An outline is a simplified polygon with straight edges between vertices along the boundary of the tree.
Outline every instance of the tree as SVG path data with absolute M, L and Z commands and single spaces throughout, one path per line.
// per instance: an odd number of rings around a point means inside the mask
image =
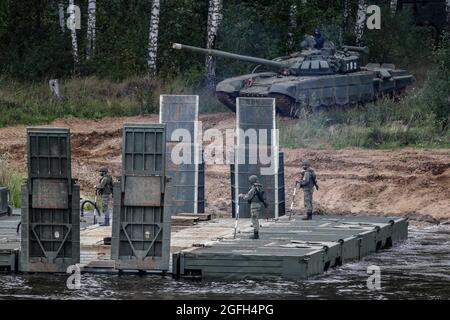
M 88 11 L 87 30 L 87 34 L 86 55 L 86 59 L 88 60 L 93 56 L 95 51 L 96 29 L 96 0 L 89 0 L 88 5 Z
M 297 28 L 297 21 L 298 7 L 296 1 L 295 1 L 290 5 L 289 10 L 289 23 L 288 44 L 288 48 L 291 53 L 294 49 L 295 43 L 294 35 L 295 37 L 295 31 Z
M 351 14 L 350 7 L 350 3 L 349 5 L 350 0 L 343 0 L 343 23 L 342 21 L 343 28 L 343 32 L 346 32 L 348 27 L 349 18 Z
M 65 31 L 65 21 L 64 4 L 61 2 L 58 3 L 58 7 L 59 23 L 61 28 L 61 32 L 64 33 Z
M 74 0 L 69 0 L 69 9 L 68 7 L 69 18 L 71 22 L 71 28 L 72 48 L 72 53 L 74 61 L 74 65 L 77 66 L 79 63 L 78 46 L 76 30 L 76 19 L 77 21 L 76 13 L 76 9 L 74 4 Z
M 398 0 L 390 0 L 390 6 L 391 12 L 394 16 L 395 15 L 397 10 L 397 6 Z
M 364 34 L 364 30 L 366 21 L 367 11 L 367 5 L 365 0 L 358 0 L 358 6 L 356 22 L 355 27 L 356 45 L 358 46 L 362 46 L 362 39 Z
M 450 30 L 450 0 L 446 0 L 446 26 L 447 30 Z
M 148 57 L 147 61 L 148 67 L 148 74 L 150 79 L 155 79 L 157 72 L 157 60 L 158 40 L 159 28 L 160 6 L 160 0 L 152 0 L 151 10 L 150 23 L 148 43 Z
M 219 27 L 222 19 L 222 0 L 209 0 L 208 18 L 207 27 L 207 48 L 211 49 L 215 48 L 215 45 Z M 214 93 L 216 84 L 216 61 L 215 56 L 207 55 L 206 59 L 207 79 L 207 88 L 209 93 Z

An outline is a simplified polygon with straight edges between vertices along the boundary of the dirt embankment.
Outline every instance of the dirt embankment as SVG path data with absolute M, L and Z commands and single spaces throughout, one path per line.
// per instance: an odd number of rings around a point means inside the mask
M 363 213 L 406 216 L 415 219 L 433 221 L 443 221 L 450 220 L 450 149 L 416 149 L 409 148 L 396 150 L 375 150 L 355 149 L 333 150 L 285 149 L 285 168 L 286 202 L 290 205 L 294 182 L 303 158 L 310 159 L 317 173 L 320 189 L 315 195 L 314 201 L 319 212 L 336 214 L 355 213 Z M 119 176 L 121 168 L 121 153 L 122 127 L 124 123 L 157 123 L 158 119 L 157 115 L 148 117 L 106 118 L 101 120 L 59 119 L 48 126 L 70 127 L 72 135 L 72 164 L 74 177 L 78 178 L 84 194 L 91 194 L 98 179 L 97 171 L 100 166 L 107 165 L 115 176 Z M 206 201 L 208 210 L 223 213 L 230 213 L 230 192 L 229 167 L 225 165 L 206 165 Z M 25 173 L 26 167 L 25 147 L 26 137 L 26 126 L 18 126 L 0 129 L 0 157 L 4 159 L 13 167 Z M 234 128 L 234 115 L 229 113 L 201 115 L 204 130 L 212 127 L 222 130 Z M 302 196 L 300 192 L 296 200 L 296 211 L 302 211 Z M 286 121 L 283 125 L 291 125 L 290 121 Z

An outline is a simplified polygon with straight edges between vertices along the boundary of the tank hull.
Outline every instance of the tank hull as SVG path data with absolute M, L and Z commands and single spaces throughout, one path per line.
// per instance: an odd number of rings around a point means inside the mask
M 296 117 L 302 108 L 313 110 L 330 108 L 336 106 L 354 105 L 376 100 L 379 96 L 388 95 L 394 96 L 402 92 L 415 81 L 414 77 L 406 71 L 393 68 L 383 68 L 378 65 L 369 65 L 356 72 L 345 74 L 339 74 L 316 76 L 280 76 L 279 74 L 270 72 L 250 74 L 227 79 L 219 83 L 216 88 L 217 96 L 220 101 L 231 110 L 235 112 L 235 98 L 240 97 L 275 97 L 277 101 L 277 113 L 283 116 Z

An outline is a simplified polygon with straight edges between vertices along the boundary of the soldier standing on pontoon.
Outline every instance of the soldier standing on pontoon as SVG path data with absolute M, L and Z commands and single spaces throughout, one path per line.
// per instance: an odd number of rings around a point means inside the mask
M 302 164 L 302 170 L 300 174 L 300 181 L 296 181 L 300 186 L 303 190 L 304 194 L 304 204 L 306 211 L 306 217 L 303 218 L 303 220 L 312 220 L 313 210 L 313 199 L 314 187 L 319 190 L 316 179 L 316 175 L 314 171 L 311 167 L 310 160 L 304 160 Z
M 240 194 L 239 197 L 246 201 L 250 204 L 252 224 L 254 229 L 253 239 L 259 239 L 259 218 L 263 211 L 263 206 L 267 207 L 266 201 L 262 185 L 258 181 L 257 175 L 253 175 L 249 177 L 249 183 L 251 184 L 251 188 L 247 194 Z
M 96 187 L 96 191 L 98 195 L 101 195 L 102 199 L 102 211 L 105 218 L 103 226 L 110 226 L 109 203 L 113 190 L 113 182 L 112 177 L 108 174 L 108 170 L 105 166 L 100 169 L 101 178 L 98 185 Z

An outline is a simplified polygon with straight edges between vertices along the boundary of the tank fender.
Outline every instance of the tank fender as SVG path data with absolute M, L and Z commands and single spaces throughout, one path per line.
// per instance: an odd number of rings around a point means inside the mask
M 276 83 L 278 84 L 273 84 L 270 88 L 269 93 L 282 94 L 290 97 L 294 99 L 296 99 L 297 95 L 297 87 L 295 84 L 291 83 Z

